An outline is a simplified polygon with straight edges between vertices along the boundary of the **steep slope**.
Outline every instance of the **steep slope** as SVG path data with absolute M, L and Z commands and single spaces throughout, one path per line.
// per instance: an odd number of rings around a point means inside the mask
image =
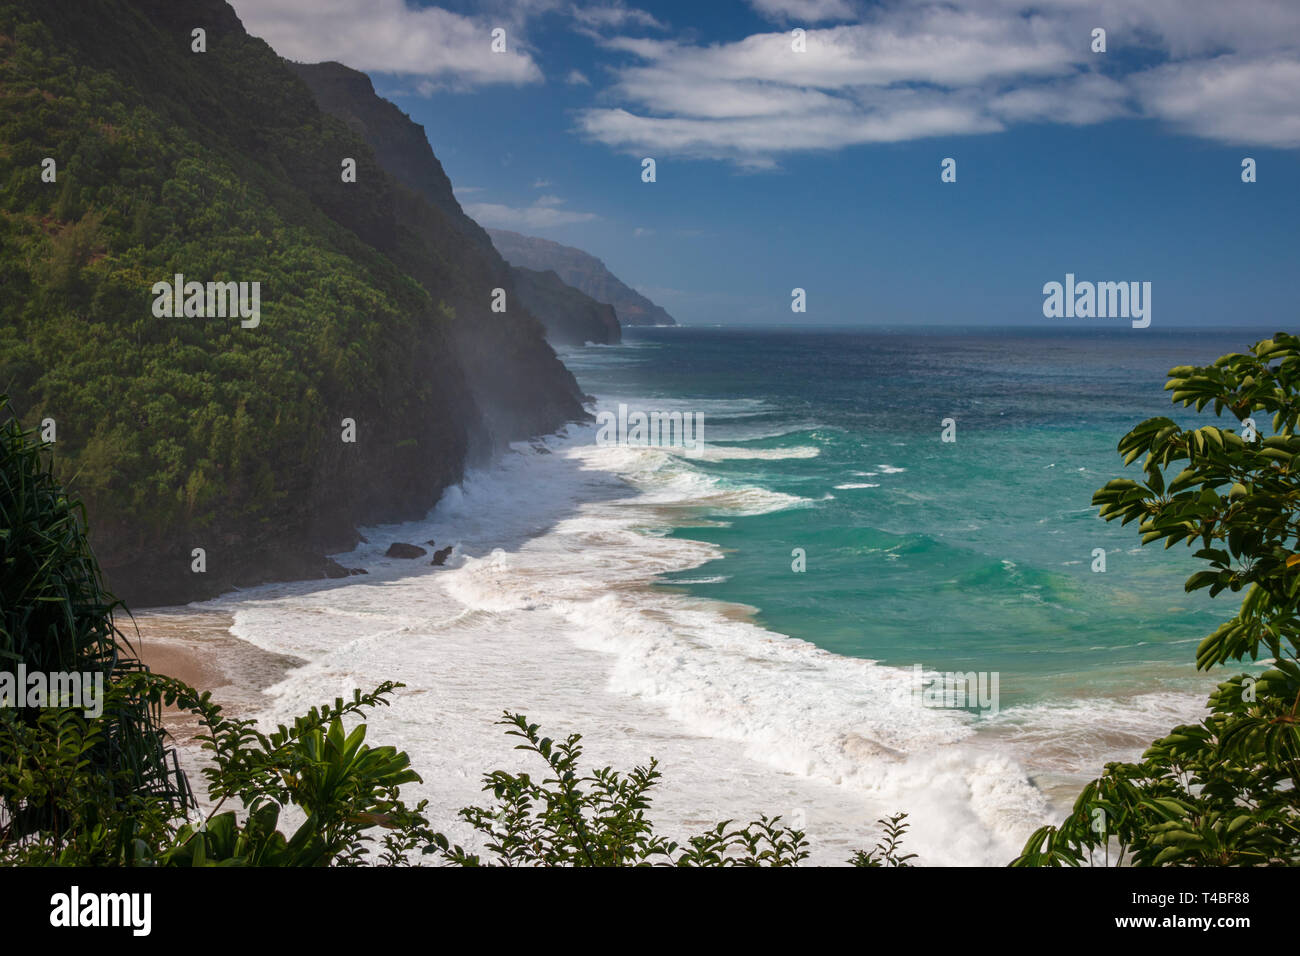
M 466 216 L 422 126 L 375 92 L 369 76 L 336 62 L 301 64 L 285 60 L 285 65 L 307 85 L 321 110 L 336 118 L 366 142 L 384 173 L 398 184 L 397 218 L 409 230 L 408 241 L 394 251 L 394 260 L 431 290 L 440 285 L 439 262 L 456 274 L 485 276 L 476 286 L 476 295 L 457 304 L 458 313 L 477 316 L 476 321 L 452 323 L 452 334 L 476 401 L 496 443 L 554 430 L 556 413 L 563 420 L 581 418 L 581 396 L 571 375 L 541 340 L 547 333 L 515 289 L 515 275 L 477 222 Z M 506 292 L 506 312 L 490 312 L 489 303 L 496 289 Z M 558 387 L 566 391 L 573 407 L 558 411 L 551 394 Z M 515 355 L 518 342 L 529 343 L 524 355 Z M 536 389 L 539 381 L 551 388 Z
M 487 232 L 466 214 L 454 196 L 452 184 L 434 153 L 423 126 L 416 123 L 395 104 L 378 96 L 366 74 L 335 62 L 308 64 L 285 61 L 289 68 L 305 82 L 314 95 L 321 110 L 340 119 L 370 146 L 383 169 L 441 211 L 466 237 L 483 246 L 493 246 Z
M 486 231 L 466 215 L 454 195 L 452 185 L 431 147 L 424 129 L 394 104 L 378 96 L 368 75 L 335 62 L 308 64 L 285 62 L 310 87 L 321 109 L 341 120 L 371 146 L 379 163 L 387 173 L 439 209 L 470 242 L 489 251 L 491 258 L 499 256 Z M 549 341 L 559 344 L 611 344 L 621 341 L 621 332 L 614 312 L 605 313 L 606 307 L 556 277 L 548 278 L 536 271 L 509 270 L 524 308 L 542 322 Z
M 553 270 L 565 282 L 598 301 L 613 305 L 621 325 L 676 325 L 675 321 L 665 310 L 626 285 L 609 271 L 600 260 L 581 250 L 548 240 L 526 236 L 508 230 L 490 229 L 488 233 L 499 252 L 512 265 L 540 271 Z
M 468 455 L 584 416 L 576 383 L 545 342 L 541 325 L 521 308 L 499 315 L 489 308 L 493 288 L 515 294 L 509 268 L 483 244 L 467 243 L 455 216 L 385 173 L 373 151 L 354 131 L 320 111 L 311 92 L 262 41 L 250 37 L 222 0 L 106 0 L 72 6 L 33 0 L 5 0 L 0 5 L 0 377 L 27 425 L 54 422 L 56 468 L 87 501 L 92 539 L 113 588 L 135 604 L 188 600 L 257 581 L 329 572 L 319 554 L 351 545 L 356 525 L 418 516 L 461 476 Z M 187 281 L 259 283 L 261 311 L 257 325 L 243 328 L 238 318 L 158 316 L 153 286 L 180 273 Z M 343 183 L 339 165 L 345 156 L 357 160 L 357 182 Z M 207 52 L 193 52 L 191 30 L 205 29 Z M 54 182 L 41 178 L 47 157 L 57 163 Z M 355 424 L 355 442 L 345 441 L 347 418 Z

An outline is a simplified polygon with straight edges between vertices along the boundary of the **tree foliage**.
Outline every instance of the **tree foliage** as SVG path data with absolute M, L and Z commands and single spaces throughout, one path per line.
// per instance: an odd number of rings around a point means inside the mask
M 65 828 L 74 808 L 52 791 L 48 800 L 34 799 L 40 775 L 56 773 L 66 759 L 82 778 L 73 789 L 87 787 L 100 791 L 107 806 L 145 793 L 176 809 L 185 809 L 190 793 L 164 740 L 158 705 L 129 689 L 142 667 L 113 618 L 120 605 L 104 588 L 97 563 L 84 534 L 81 502 L 67 495 L 42 457 L 39 439 L 8 414 L 8 398 L 0 394 L 0 671 L 12 681 L 20 698 L 0 711 L 0 766 L 13 775 L 13 787 L 0 788 L 0 833 L 19 840 L 34 828 Z M 18 685 L 19 673 L 96 675 L 112 692 L 95 727 L 78 726 L 26 706 L 26 688 Z
M 1067 821 L 1035 831 L 1014 865 L 1076 865 L 1097 860 L 1138 865 L 1300 865 L 1300 612 L 1300 477 L 1295 456 L 1300 450 L 1300 338 L 1281 332 L 1242 353 L 1227 354 L 1208 367 L 1179 366 L 1170 371 L 1166 386 L 1175 405 L 1232 414 L 1242 430 L 1207 425 L 1189 429 L 1164 416 L 1139 423 L 1117 445 L 1126 465 L 1141 460 L 1142 479 L 1114 479 L 1092 498 L 1104 519 L 1137 524 L 1144 543 L 1186 544 L 1206 567 L 1189 576 L 1184 589 L 1243 595 L 1236 614 L 1199 643 L 1196 667 L 1206 671 L 1233 662 L 1264 661 L 1263 673 L 1228 676 L 1208 698 L 1208 715 L 1198 724 L 1179 726 L 1150 746 L 1138 763 L 1113 763 L 1080 794 Z
M 907 813 L 898 813 L 876 821 L 882 826 L 884 833 L 883 838 L 869 851 L 858 850 L 849 860 L 851 865 L 861 868 L 890 867 L 900 868 L 913 866 L 908 861 L 917 858 L 916 854 L 901 854 L 902 839 L 910 825 L 906 821 Z
M 525 741 L 515 748 L 538 756 L 546 766 L 546 776 L 539 782 L 525 772 L 515 774 L 499 770 L 484 776 L 484 787 L 496 800 L 494 807 L 470 807 L 461 811 L 461 817 L 486 838 L 490 864 L 505 866 L 793 866 L 808 857 L 803 831 L 780 826 L 780 818 L 764 817 L 739 827 L 728 819 L 680 844 L 657 834 L 648 813 L 652 804 L 650 793 L 661 776 L 655 760 L 624 775 L 608 767 L 584 774 L 580 771 L 581 735 L 573 734 L 560 742 L 541 735 L 539 727 L 522 715 L 506 712 L 499 723 L 508 727 L 507 734 Z M 444 838 L 438 846 L 447 861 L 464 866 L 485 865 L 480 856 L 446 844 Z

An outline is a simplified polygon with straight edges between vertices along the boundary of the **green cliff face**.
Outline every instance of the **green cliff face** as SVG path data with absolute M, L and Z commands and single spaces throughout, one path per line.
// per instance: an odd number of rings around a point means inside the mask
M 497 270 L 505 265 L 485 230 L 465 214 L 454 195 L 452 185 L 434 154 L 424 130 L 394 104 L 376 95 L 369 76 L 335 62 L 312 64 L 287 64 L 310 87 L 322 111 L 338 118 L 367 141 L 384 171 L 443 213 L 469 244 L 482 252 Z M 609 344 L 621 342 L 621 330 L 612 308 L 563 283 L 557 276 L 508 267 L 509 278 L 518 294 L 519 304 L 542 323 L 549 341 L 564 345 Z
M 0 381 L 28 426 L 50 421 L 59 474 L 86 499 L 93 537 L 111 586 L 136 604 L 189 600 L 265 579 L 324 574 L 322 553 L 352 545 L 358 524 L 419 516 L 460 476 L 468 456 L 583 416 L 577 385 L 544 341 L 541 326 L 522 310 L 491 312 L 492 290 L 512 286 L 508 266 L 465 237 L 453 213 L 384 172 L 373 150 L 349 126 L 321 112 L 311 92 L 264 42 L 248 36 L 228 5 L 218 0 L 108 0 L 72 5 L 0 1 Z M 255 325 L 208 313 L 161 317 L 155 285 L 179 274 L 187 281 L 259 284 L 261 313 Z M 206 52 L 193 52 L 193 29 L 206 30 Z M 343 182 L 343 159 L 356 160 L 356 182 Z M 205 549 L 206 572 L 192 571 L 195 547 Z M 355 442 L 344 441 L 347 418 L 354 423 Z
M 307 84 L 322 111 L 341 120 L 370 146 L 385 172 L 418 194 L 428 203 L 443 212 L 454 226 L 469 239 L 483 247 L 493 248 L 486 231 L 464 213 L 454 194 L 452 184 L 435 154 L 424 129 L 393 103 L 378 96 L 368 75 L 335 62 L 304 64 L 286 61 L 287 66 Z

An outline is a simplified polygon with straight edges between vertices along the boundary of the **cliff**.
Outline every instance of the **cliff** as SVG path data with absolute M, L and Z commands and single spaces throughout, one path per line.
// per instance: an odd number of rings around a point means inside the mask
M 289 67 L 308 85 L 322 110 L 342 121 L 368 143 L 384 171 L 442 213 L 472 248 L 461 252 L 481 261 L 500 279 L 499 287 L 507 290 L 507 313 L 522 311 L 541 322 L 549 342 L 578 346 L 590 342 L 609 344 L 621 341 L 621 332 L 612 311 L 558 280 L 551 281 L 511 268 L 500 256 L 485 230 L 465 214 L 453 192 L 453 187 L 433 151 L 424 129 L 394 104 L 378 96 L 368 76 L 336 62 L 303 64 L 288 62 Z
M 376 95 L 370 76 L 336 62 L 308 64 L 285 61 L 287 66 L 308 85 L 321 110 L 341 120 L 370 146 L 384 171 L 408 187 L 445 215 L 450 223 L 468 238 L 482 246 L 493 248 L 488 233 L 465 213 L 454 196 L 452 184 L 435 154 L 423 126 L 416 123 L 395 104 Z
M 613 306 L 599 302 L 563 282 L 554 271 L 537 271 L 521 267 L 512 267 L 516 288 L 524 306 L 541 321 L 547 331 L 547 339 L 555 344 L 572 345 L 599 344 L 619 344 L 622 339 L 620 325 Z
M 513 306 L 518 298 L 509 268 L 460 211 L 431 149 L 380 135 L 378 151 L 353 127 L 320 110 L 311 90 L 219 0 L 107 0 L 76 6 L 12 0 L 0 4 L 0 273 L 0 379 L 27 425 L 55 422 L 54 468 L 86 503 L 92 541 L 112 588 L 134 605 L 192 600 L 265 580 L 337 573 L 320 555 L 352 546 L 358 525 L 419 517 L 460 477 L 471 457 L 585 416 L 576 383 L 546 342 L 541 324 L 522 307 L 491 311 L 493 289 L 504 288 Z M 160 316 L 153 286 L 180 273 L 188 281 L 258 283 L 261 312 L 255 325 L 199 308 L 188 316 Z M 384 170 L 391 151 L 409 161 L 401 178 Z M 356 182 L 342 181 L 343 159 L 356 159 Z M 191 49 L 194 28 L 206 30 L 206 53 Z M 46 158 L 55 161 L 56 180 L 44 178 Z
M 601 260 L 581 250 L 558 243 L 505 230 L 492 229 L 487 231 L 498 251 L 512 265 L 540 271 L 553 270 L 562 281 L 574 287 L 597 301 L 613 305 L 619 321 L 623 326 L 644 325 L 676 325 L 675 320 L 662 308 L 626 285 L 609 271 Z

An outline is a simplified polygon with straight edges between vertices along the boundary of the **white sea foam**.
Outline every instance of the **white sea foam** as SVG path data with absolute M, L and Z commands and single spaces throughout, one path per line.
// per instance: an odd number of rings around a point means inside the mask
M 390 678 L 406 684 L 393 705 L 371 716 L 371 738 L 406 748 L 424 780 L 409 795 L 429 798 L 431 816 L 451 838 L 477 848 L 482 844 L 455 816 L 460 806 L 486 802 L 479 776 L 488 769 L 529 766 L 493 722 L 506 709 L 525 712 L 551 735 L 583 732 L 590 766 L 632 767 L 656 756 L 665 775 L 653 816 L 677 839 L 722 819 L 777 814 L 800 821 L 812 841 L 813 863 L 837 863 L 876 839 L 875 819 L 901 809 L 912 814 L 907 848 L 928 864 L 1006 864 L 1033 828 L 1048 820 L 1048 804 L 1015 757 L 1038 730 L 1017 724 L 1009 710 L 993 733 L 976 732 L 976 723 L 962 711 L 925 709 L 912 697 L 911 671 L 840 656 L 752 624 L 748 609 L 649 586 L 663 572 L 690 570 L 720 556 L 715 546 L 664 534 L 702 511 L 732 516 L 816 506 L 816 502 L 710 476 L 665 449 L 593 445 L 591 428 L 574 428 L 569 435 L 517 447 L 494 467 L 468 476 L 424 521 L 366 530 L 368 542 L 339 560 L 371 573 L 337 582 L 268 586 L 213 601 L 234 614 L 234 634 L 264 649 L 297 655 L 307 662 L 274 687 L 264 718 L 281 721 L 314 704 Z M 426 542 L 456 545 L 446 568 L 382 557 L 392 541 Z M 1050 724 L 1071 724 L 1065 710 L 1051 713 Z
M 1051 701 L 1007 708 L 986 723 L 988 733 L 1013 745 L 1020 752 L 1033 755 L 1040 765 L 1049 766 L 1056 772 L 1091 777 L 1100 773 L 1105 763 L 1111 761 L 1136 761 L 1152 740 L 1180 724 L 1195 723 L 1205 715 L 1207 692 L 1158 691 L 1125 697 L 1085 698 Z
M 752 448 L 736 446 L 706 445 L 703 450 L 693 455 L 695 460 L 710 461 L 749 460 L 773 460 L 806 459 L 817 457 L 820 453 L 819 447 L 803 446 L 787 448 Z

